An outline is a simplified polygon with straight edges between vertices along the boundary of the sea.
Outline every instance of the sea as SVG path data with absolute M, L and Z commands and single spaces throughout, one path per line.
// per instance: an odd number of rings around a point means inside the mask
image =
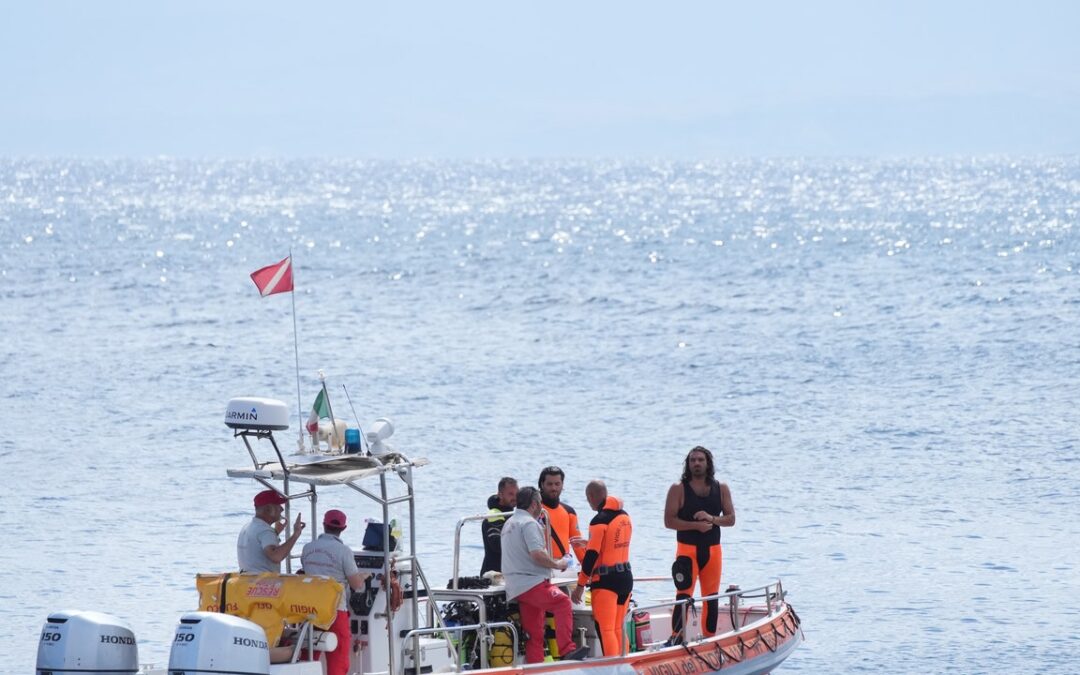
M 415 471 L 416 527 L 398 515 L 433 583 L 450 578 L 458 519 L 483 512 L 502 475 L 533 485 L 542 467 L 556 463 L 566 472 L 565 499 L 588 521 L 585 483 L 598 477 L 623 501 L 635 524 L 631 556 L 643 599 L 669 596 L 674 536 L 662 526 L 664 498 L 696 444 L 713 450 L 718 478 L 731 486 L 737 521 L 723 532 L 723 584 L 752 588 L 780 579 L 802 622 L 805 639 L 779 673 L 1075 673 L 1080 655 L 1080 430 L 1080 157 L 1000 157 L 869 159 L 441 161 L 99 159 L 0 159 L 0 605 L 3 609 L 0 673 L 32 672 L 41 626 L 52 611 L 83 608 L 113 614 L 135 630 L 141 662 L 165 667 L 177 618 L 197 605 L 195 574 L 234 570 L 236 534 L 250 517 L 257 483 L 225 475 L 251 461 L 222 419 L 232 396 L 266 396 L 286 401 L 293 419 L 280 444 L 290 453 L 324 376 L 335 415 L 363 428 L 380 416 L 393 420 L 395 448 L 431 463 Z M 349 513 L 345 542 L 359 546 L 364 520 L 382 516 L 359 492 L 323 488 L 319 505 Z M 292 255 L 296 292 L 261 297 L 249 274 Z M 462 530 L 461 572 L 475 575 L 483 558 L 478 525 L 472 522 Z

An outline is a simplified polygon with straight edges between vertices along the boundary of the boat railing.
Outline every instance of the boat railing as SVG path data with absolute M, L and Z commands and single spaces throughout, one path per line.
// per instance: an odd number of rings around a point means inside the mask
M 482 593 L 475 589 L 436 589 L 428 586 L 428 606 L 427 622 L 435 628 L 431 629 L 441 633 L 441 629 L 457 628 L 453 626 L 448 626 L 438 608 L 438 602 L 466 601 L 477 605 L 478 623 L 469 625 L 494 625 L 498 622 L 487 622 L 487 606 Z M 488 668 L 487 651 L 481 650 L 480 659 L 482 668 Z M 454 654 L 456 663 L 461 664 L 452 643 L 450 648 Z
M 435 596 L 436 590 L 431 585 L 419 565 L 413 565 L 419 580 L 428 594 L 428 623 L 432 626 L 428 628 L 420 628 L 414 629 L 408 633 L 403 641 L 403 645 L 408 642 L 408 636 L 414 636 L 413 647 L 417 656 L 420 648 L 419 638 L 422 634 L 417 631 L 431 631 L 435 633 L 444 632 L 447 628 L 440 613 L 435 611 L 436 600 Z M 454 642 L 447 640 L 448 646 L 456 664 L 461 662 Z M 420 660 L 418 656 L 414 660 L 414 664 L 419 664 Z M 419 673 L 419 668 L 414 668 L 415 672 Z M 408 556 L 412 560 L 416 556 Z
M 781 609 L 784 595 L 781 580 L 762 586 L 744 590 L 737 587 L 730 588 L 724 592 L 701 597 L 670 601 L 635 607 L 635 611 L 643 611 L 655 609 L 672 609 L 684 605 L 688 607 L 687 611 L 694 611 L 694 603 L 714 600 L 728 599 L 732 630 L 738 630 L 738 608 L 740 601 L 760 598 L 765 601 L 766 616 L 771 617 Z M 479 514 L 463 517 L 457 523 L 455 529 L 453 555 L 453 573 L 449 589 L 458 590 L 460 562 L 461 531 L 465 524 L 493 517 L 514 515 L 512 510 L 508 512 Z M 669 577 L 636 578 L 635 581 L 670 581 Z M 487 625 L 483 616 L 483 600 L 477 595 L 476 600 L 481 609 L 481 623 L 476 625 Z M 487 667 L 486 650 L 481 650 L 482 667 Z M 438 591 L 431 592 L 433 601 L 437 598 Z M 626 645 L 623 645 L 622 655 L 626 654 L 625 649 Z M 689 622 L 684 620 L 684 631 Z M 440 632 L 437 628 L 432 631 Z
M 461 635 L 466 632 L 475 632 L 481 663 L 481 669 L 487 669 L 489 665 L 488 652 L 494 641 L 493 629 L 507 628 L 510 632 L 512 641 L 512 656 L 518 653 L 519 640 L 517 626 L 511 621 L 499 621 L 497 622 L 483 622 L 466 625 L 443 625 L 436 627 L 414 629 L 407 632 L 404 636 L 402 647 L 402 659 L 400 663 L 404 663 L 405 651 L 410 638 L 415 638 L 418 646 L 418 639 L 425 635 L 441 635 L 447 633 L 458 633 L 457 645 L 462 643 Z M 454 641 L 448 639 L 455 662 L 455 672 L 460 672 L 463 665 Z M 419 662 L 418 650 L 414 659 L 414 664 Z
M 696 611 L 695 603 L 715 600 L 728 599 L 731 622 L 733 632 L 742 628 L 738 625 L 738 609 L 741 601 L 759 599 L 765 600 L 766 614 L 764 618 L 772 618 L 781 611 L 784 605 L 784 593 L 781 580 L 777 579 L 775 582 L 758 587 L 743 590 L 737 587 L 730 588 L 723 592 L 705 596 L 635 606 L 632 611 L 639 612 L 662 609 L 674 611 L 675 607 L 686 606 L 688 611 Z M 683 631 L 690 622 L 684 616 Z M 651 646 L 660 643 L 657 641 L 645 646 Z M 649 582 L 660 578 L 649 578 Z M 624 643 L 622 653 L 626 654 Z M 639 581 L 644 579 L 634 579 Z
M 468 516 L 461 518 L 456 524 L 454 537 L 453 560 L 453 575 L 451 581 L 451 588 L 457 591 L 459 574 L 460 558 L 461 534 L 463 526 L 469 522 L 484 520 L 488 518 L 501 516 L 505 517 L 509 517 L 513 515 L 513 511 L 508 511 L 497 514 L 490 513 Z
M 479 654 L 482 669 L 489 668 L 488 649 L 493 638 L 489 629 L 507 626 L 512 629 L 514 648 L 513 654 L 517 654 L 518 644 L 517 626 L 510 622 L 487 622 L 483 597 L 479 591 L 472 593 L 463 589 L 457 591 L 449 598 L 438 590 L 429 588 L 429 622 L 441 624 L 435 627 L 413 630 L 406 634 L 406 638 L 428 634 L 437 634 L 467 631 L 477 631 L 477 642 L 483 641 Z M 738 609 L 743 600 L 763 599 L 767 611 L 763 618 L 772 618 L 782 610 L 784 595 L 782 583 L 779 579 L 772 583 L 744 590 L 736 587 L 711 595 L 635 606 L 632 611 L 671 610 L 679 606 L 687 606 L 687 612 L 696 611 L 695 603 L 727 598 L 733 632 L 741 628 L 738 622 Z M 450 600 L 467 598 L 478 604 L 480 619 L 478 623 L 460 626 L 446 625 L 442 620 L 441 615 L 430 606 L 434 602 Z M 454 656 L 457 672 L 461 672 L 461 658 L 451 640 L 449 646 Z M 671 581 L 665 577 L 638 577 L 635 581 Z M 661 644 L 662 640 L 651 642 L 643 647 L 651 647 Z M 689 619 L 685 617 L 683 627 L 689 626 Z M 627 655 L 625 643 L 620 655 Z M 707 638 L 702 637 L 685 642 L 699 641 Z

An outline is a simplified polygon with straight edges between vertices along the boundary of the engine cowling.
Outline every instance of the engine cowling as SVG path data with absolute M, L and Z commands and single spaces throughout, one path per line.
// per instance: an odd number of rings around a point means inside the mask
M 126 622 L 105 613 L 89 611 L 66 610 L 51 614 L 46 620 L 40 637 L 36 668 L 36 675 L 64 675 L 80 673 L 93 673 L 97 675 L 129 675 L 137 673 L 139 668 L 137 642 L 133 632 Z
M 229 615 L 210 612 L 189 612 L 182 616 L 176 630 L 170 653 L 168 672 L 172 675 L 201 675 L 209 673 L 221 674 L 242 673 L 246 675 L 261 675 L 270 673 L 270 654 L 265 633 L 261 626 L 245 619 Z

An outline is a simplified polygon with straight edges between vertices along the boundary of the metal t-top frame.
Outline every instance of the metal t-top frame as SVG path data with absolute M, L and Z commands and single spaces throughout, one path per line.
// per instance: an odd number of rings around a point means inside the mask
M 318 500 L 317 485 L 329 486 L 342 485 L 349 487 L 380 506 L 384 530 L 383 543 L 383 577 L 388 647 L 388 674 L 397 673 L 391 605 L 390 581 L 393 562 L 400 560 L 409 561 L 409 585 L 413 593 L 411 607 L 413 628 L 419 627 L 419 590 L 421 580 L 424 588 L 429 588 L 416 555 L 416 514 L 412 469 L 429 463 L 424 459 L 410 460 L 397 453 L 376 457 L 346 454 L 326 456 L 326 463 L 309 463 L 290 466 L 285 460 L 271 430 L 235 430 L 234 436 L 242 438 L 253 465 L 253 470 L 228 470 L 229 477 L 249 477 L 285 497 L 286 537 L 291 536 L 293 524 L 291 506 L 294 499 L 309 499 L 312 528 L 311 541 L 316 540 L 317 504 Z M 391 558 L 390 541 L 390 505 L 405 504 L 408 509 L 408 555 Z M 269 440 L 278 460 L 260 461 L 253 449 L 251 439 Z M 389 497 L 387 474 L 397 475 L 407 488 L 404 495 Z M 378 476 L 380 491 L 376 494 L 360 486 L 357 481 Z M 415 672 L 420 673 L 419 633 L 413 637 Z M 305 484 L 309 488 L 303 492 L 291 493 L 292 482 Z M 299 554 L 291 554 L 286 560 L 286 572 L 292 574 L 292 558 L 299 558 Z M 282 480 L 282 491 L 275 487 L 271 480 Z

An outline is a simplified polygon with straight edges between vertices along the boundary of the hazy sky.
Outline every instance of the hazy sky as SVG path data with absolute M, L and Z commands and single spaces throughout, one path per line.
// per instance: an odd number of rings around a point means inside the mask
M 726 157 L 756 155 L 902 155 L 974 153 L 1059 154 L 1080 151 L 1080 2 L 1013 1 L 615 2 L 383 2 L 315 3 L 219 0 L 204 2 L 0 1 L 0 58 L 6 67 L 0 88 L 0 156 L 338 156 L 392 158 L 435 157 Z

